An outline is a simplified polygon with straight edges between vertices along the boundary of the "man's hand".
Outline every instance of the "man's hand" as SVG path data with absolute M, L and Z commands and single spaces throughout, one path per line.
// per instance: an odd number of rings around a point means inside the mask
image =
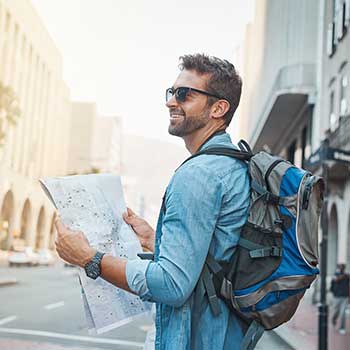
M 55 242 L 57 251 L 59 256 L 64 260 L 69 263 L 83 267 L 95 256 L 96 250 L 90 247 L 89 243 L 83 232 L 70 230 L 64 225 L 60 219 L 56 219 L 55 225 L 57 230 L 57 238 Z
M 126 223 L 131 225 L 139 240 L 141 244 L 142 248 L 153 252 L 154 250 L 155 231 L 145 220 L 138 216 L 129 208 L 127 208 L 127 212 L 123 214 L 123 218 Z

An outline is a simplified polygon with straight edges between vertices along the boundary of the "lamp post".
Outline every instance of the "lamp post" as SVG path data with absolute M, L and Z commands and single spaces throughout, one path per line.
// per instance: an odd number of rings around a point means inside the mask
M 321 246 L 321 253 L 320 280 L 321 284 L 320 291 L 320 302 L 318 308 L 318 350 L 328 350 L 328 315 L 327 292 L 327 287 L 326 280 L 327 276 L 328 248 L 328 212 L 329 168 L 329 162 L 340 164 L 350 165 L 350 152 L 342 149 L 330 147 L 328 137 L 323 142 L 319 149 L 316 150 L 309 158 L 307 162 L 308 167 L 312 168 L 322 165 L 322 174 L 325 184 L 324 199 L 324 203 L 321 216 L 322 237 Z
M 326 279 L 327 275 L 328 245 L 328 167 L 326 161 L 322 161 L 322 171 L 325 184 L 324 199 L 324 203 L 322 211 L 321 220 L 322 233 L 321 250 L 321 257 L 320 276 L 321 280 L 320 295 L 320 302 L 318 308 L 318 315 L 319 319 L 318 330 L 318 350 L 328 350 L 328 315 L 327 292 L 327 283 Z

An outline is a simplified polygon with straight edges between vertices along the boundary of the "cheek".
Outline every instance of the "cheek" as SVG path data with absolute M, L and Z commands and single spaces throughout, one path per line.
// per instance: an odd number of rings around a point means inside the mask
M 189 101 L 189 102 L 182 106 L 184 111 L 186 115 L 191 116 L 198 116 L 204 113 L 207 109 L 207 105 L 206 101 L 201 101 L 201 102 L 194 100 L 193 101 Z

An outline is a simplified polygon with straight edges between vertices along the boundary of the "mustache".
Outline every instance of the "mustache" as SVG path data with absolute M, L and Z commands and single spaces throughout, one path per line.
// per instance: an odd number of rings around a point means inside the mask
M 172 115 L 181 115 L 185 116 L 184 110 L 183 112 L 181 109 L 172 108 L 169 110 L 169 114 Z

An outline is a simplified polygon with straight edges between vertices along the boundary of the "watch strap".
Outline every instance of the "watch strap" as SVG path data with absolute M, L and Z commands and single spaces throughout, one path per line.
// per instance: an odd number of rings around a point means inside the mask
M 104 253 L 97 251 L 95 255 L 94 256 L 91 261 L 99 265 L 100 266 L 102 259 L 105 254 L 106 253 Z

